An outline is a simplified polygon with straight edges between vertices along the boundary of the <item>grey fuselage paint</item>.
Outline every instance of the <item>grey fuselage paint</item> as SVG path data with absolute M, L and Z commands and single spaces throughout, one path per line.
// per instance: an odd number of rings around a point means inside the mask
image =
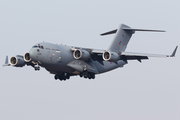
M 49 43 L 42 42 L 35 45 L 33 46 L 37 46 L 39 45 L 44 47 L 42 48 L 34 47 L 30 49 L 30 56 L 35 63 L 36 61 L 39 65 L 39 66 L 43 67 L 48 71 L 53 74 L 65 73 L 69 73 L 74 74 L 74 73 L 76 70 L 68 66 L 68 62 L 69 63 L 74 60 L 76 60 L 73 56 L 73 51 L 71 51 L 72 46 L 61 45 Z M 90 60 L 86 61 L 85 62 L 93 67 L 97 70 L 99 74 L 102 73 L 107 72 L 111 70 L 115 69 L 119 67 L 123 67 L 126 63 L 125 62 L 121 60 L 117 61 L 117 63 L 111 62 L 103 61 L 104 65 L 103 65 L 96 61 L 93 61 L 90 57 Z M 80 73 L 75 73 L 78 74 Z

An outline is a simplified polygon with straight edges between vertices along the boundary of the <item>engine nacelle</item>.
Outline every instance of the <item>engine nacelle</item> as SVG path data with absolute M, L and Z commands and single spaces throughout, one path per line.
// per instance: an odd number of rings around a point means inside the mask
M 10 60 L 11 65 L 17 67 L 22 67 L 26 64 L 25 63 L 24 59 L 20 56 L 15 56 L 17 57 L 11 57 Z
M 103 53 L 103 59 L 106 61 L 113 62 L 117 62 L 120 58 L 118 54 L 115 52 L 107 51 Z
M 25 53 L 24 57 L 23 55 L 24 61 L 29 62 L 31 61 L 31 58 L 29 53 Z
M 76 59 L 84 60 L 88 60 L 90 57 L 90 53 L 88 51 L 84 50 L 76 49 L 73 53 L 73 57 Z

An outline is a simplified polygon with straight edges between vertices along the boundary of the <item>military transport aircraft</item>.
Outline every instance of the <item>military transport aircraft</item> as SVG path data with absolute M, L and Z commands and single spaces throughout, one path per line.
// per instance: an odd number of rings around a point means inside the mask
M 17 55 L 10 58 L 10 65 L 9 63 L 8 56 L 6 56 L 5 64 L 2 66 L 7 66 L 22 67 L 26 65 L 31 66 L 36 70 L 40 70 L 40 66 L 43 67 L 52 74 L 55 74 L 54 78 L 56 79 L 65 80 L 70 78 L 70 76 L 74 76 L 78 75 L 85 78 L 94 79 L 96 74 L 104 73 L 117 68 L 122 67 L 129 62 L 127 61 L 130 60 L 137 60 L 140 62 L 144 59 L 148 59 L 148 57 L 174 57 L 178 46 L 177 45 L 175 49 L 171 55 L 163 55 L 151 54 L 135 53 L 125 52 L 125 50 L 130 39 L 133 33 L 134 35 L 135 31 L 143 31 L 162 32 L 166 32 L 162 30 L 151 30 L 137 29 L 133 29 L 126 25 L 122 24 L 121 24 L 118 29 L 114 30 L 102 34 L 100 35 L 105 35 L 114 34 L 115 32 L 115 36 L 110 46 L 107 50 L 100 50 L 70 46 L 61 45 L 42 42 L 34 45 L 30 50 L 30 51 L 24 54 L 24 56 L 20 55 Z

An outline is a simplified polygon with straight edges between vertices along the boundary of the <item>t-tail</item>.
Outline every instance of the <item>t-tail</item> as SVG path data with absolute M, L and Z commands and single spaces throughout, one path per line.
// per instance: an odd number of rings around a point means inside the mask
M 127 47 L 127 45 L 133 33 L 134 35 L 135 31 L 145 31 L 160 32 L 166 32 L 162 30 L 153 30 L 137 29 L 133 29 L 128 26 L 124 24 L 121 24 L 118 29 L 114 30 L 101 34 L 102 35 L 107 35 L 116 33 L 115 37 L 112 42 L 109 48 L 110 51 L 115 51 L 124 52 Z

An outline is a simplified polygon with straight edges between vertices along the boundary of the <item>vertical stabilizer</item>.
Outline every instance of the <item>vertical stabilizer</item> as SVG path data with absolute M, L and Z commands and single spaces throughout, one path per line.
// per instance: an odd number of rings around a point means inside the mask
M 125 51 L 126 48 L 129 41 L 131 37 L 134 32 L 135 31 L 129 31 L 122 29 L 125 28 L 131 28 L 129 26 L 122 24 L 121 24 L 117 30 L 115 36 L 115 37 L 112 42 L 109 48 L 109 50 L 113 50 L 122 52 Z
M 113 40 L 109 48 L 109 50 L 114 51 L 124 52 L 130 39 L 133 33 L 134 35 L 135 31 L 142 31 L 157 32 L 166 32 L 163 30 L 157 30 L 141 29 L 133 29 L 128 26 L 124 24 L 120 24 L 119 28 L 115 30 L 110 31 L 102 34 L 100 35 L 104 35 L 115 34 L 115 38 Z

